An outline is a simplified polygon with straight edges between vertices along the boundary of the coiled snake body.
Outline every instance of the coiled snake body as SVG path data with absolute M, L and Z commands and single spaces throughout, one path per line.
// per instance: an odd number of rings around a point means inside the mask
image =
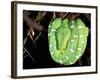
M 60 64 L 67 65 L 71 65 L 75 63 L 76 63 L 83 54 L 85 50 L 87 42 L 88 30 L 88 29 L 82 20 L 78 18 L 74 20 L 68 20 L 67 18 L 62 20 L 61 18 L 56 18 L 50 22 L 48 30 L 48 34 L 49 48 L 50 54 L 53 60 L 58 63 Z

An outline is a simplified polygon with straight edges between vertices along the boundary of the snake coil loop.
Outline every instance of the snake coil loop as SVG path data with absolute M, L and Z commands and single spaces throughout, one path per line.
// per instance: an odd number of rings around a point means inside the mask
M 80 59 L 83 54 L 85 50 L 87 43 L 88 29 L 82 20 L 78 18 L 74 20 L 69 20 L 66 18 L 62 20 L 61 18 L 55 18 L 55 19 L 51 21 L 48 27 L 48 34 L 49 48 L 50 54 L 53 60 L 58 63 L 60 64 L 67 65 L 71 65 L 75 63 Z

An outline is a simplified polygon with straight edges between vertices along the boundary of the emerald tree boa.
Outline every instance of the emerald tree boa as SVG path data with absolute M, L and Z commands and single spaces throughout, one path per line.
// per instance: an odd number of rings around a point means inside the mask
M 49 48 L 50 54 L 51 56 L 54 61 L 60 64 L 67 65 L 71 65 L 75 63 L 80 59 L 84 52 L 87 44 L 87 38 L 89 29 L 88 31 L 88 29 L 82 20 L 78 18 L 76 19 L 71 20 L 66 18 L 65 19 L 59 18 L 55 18 L 55 19 L 51 21 L 48 27 L 48 36 Z

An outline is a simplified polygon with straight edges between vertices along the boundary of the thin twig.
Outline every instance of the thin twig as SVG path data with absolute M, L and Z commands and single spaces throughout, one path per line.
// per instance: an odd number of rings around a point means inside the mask
M 79 64 L 81 67 L 82 63 L 81 59 L 79 59 L 79 60 Z
M 88 14 L 84 14 L 86 18 L 90 21 L 91 20 L 91 16 Z
M 56 16 L 56 13 L 54 11 L 53 14 L 53 20 Z
M 24 13 L 24 14 L 29 15 L 31 12 L 25 10 Z
M 32 60 L 34 63 L 35 61 L 33 57 L 32 57 L 26 48 L 23 48 L 28 54 Z
M 74 19 L 80 16 L 80 14 L 76 13 L 78 14 L 71 13 L 70 15 L 70 12 L 67 16 L 67 18 L 72 19 Z
M 24 58 L 28 57 L 30 55 L 25 55 Z
M 69 13 L 65 13 L 63 16 L 64 19 L 68 14 Z
M 28 30 L 28 36 L 30 36 L 30 40 L 31 39 L 34 46 L 36 47 L 34 38 L 33 37 L 31 33 L 30 34 L 30 30 Z
M 23 18 L 25 22 L 26 22 L 29 27 L 29 28 L 33 28 L 39 31 L 43 31 L 44 27 L 43 29 L 43 26 L 38 24 L 32 20 L 32 19 L 27 16 L 28 15 L 23 14 Z
M 40 11 L 37 16 L 35 20 L 34 21 L 34 22 L 38 22 L 38 25 L 40 23 L 43 18 L 46 14 L 46 12 L 42 12 Z
M 91 60 L 91 58 L 90 56 L 87 63 L 90 64 Z
M 25 45 L 27 41 L 27 35 L 24 39 L 23 44 Z
M 36 42 L 36 41 L 42 33 L 41 31 L 38 36 L 35 38 L 34 42 Z

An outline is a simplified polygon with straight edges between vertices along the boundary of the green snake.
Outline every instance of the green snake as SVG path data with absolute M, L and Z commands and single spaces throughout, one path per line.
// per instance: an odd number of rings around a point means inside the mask
M 80 18 L 74 19 L 73 20 L 66 18 L 65 19 L 59 18 L 55 18 L 55 19 L 51 21 L 48 27 L 48 35 L 49 49 L 51 57 L 52 58 L 54 62 L 65 65 L 70 65 L 74 64 L 80 59 L 84 52 L 86 48 L 87 43 L 88 31 L 89 31 L 85 24 L 84 23 Z

